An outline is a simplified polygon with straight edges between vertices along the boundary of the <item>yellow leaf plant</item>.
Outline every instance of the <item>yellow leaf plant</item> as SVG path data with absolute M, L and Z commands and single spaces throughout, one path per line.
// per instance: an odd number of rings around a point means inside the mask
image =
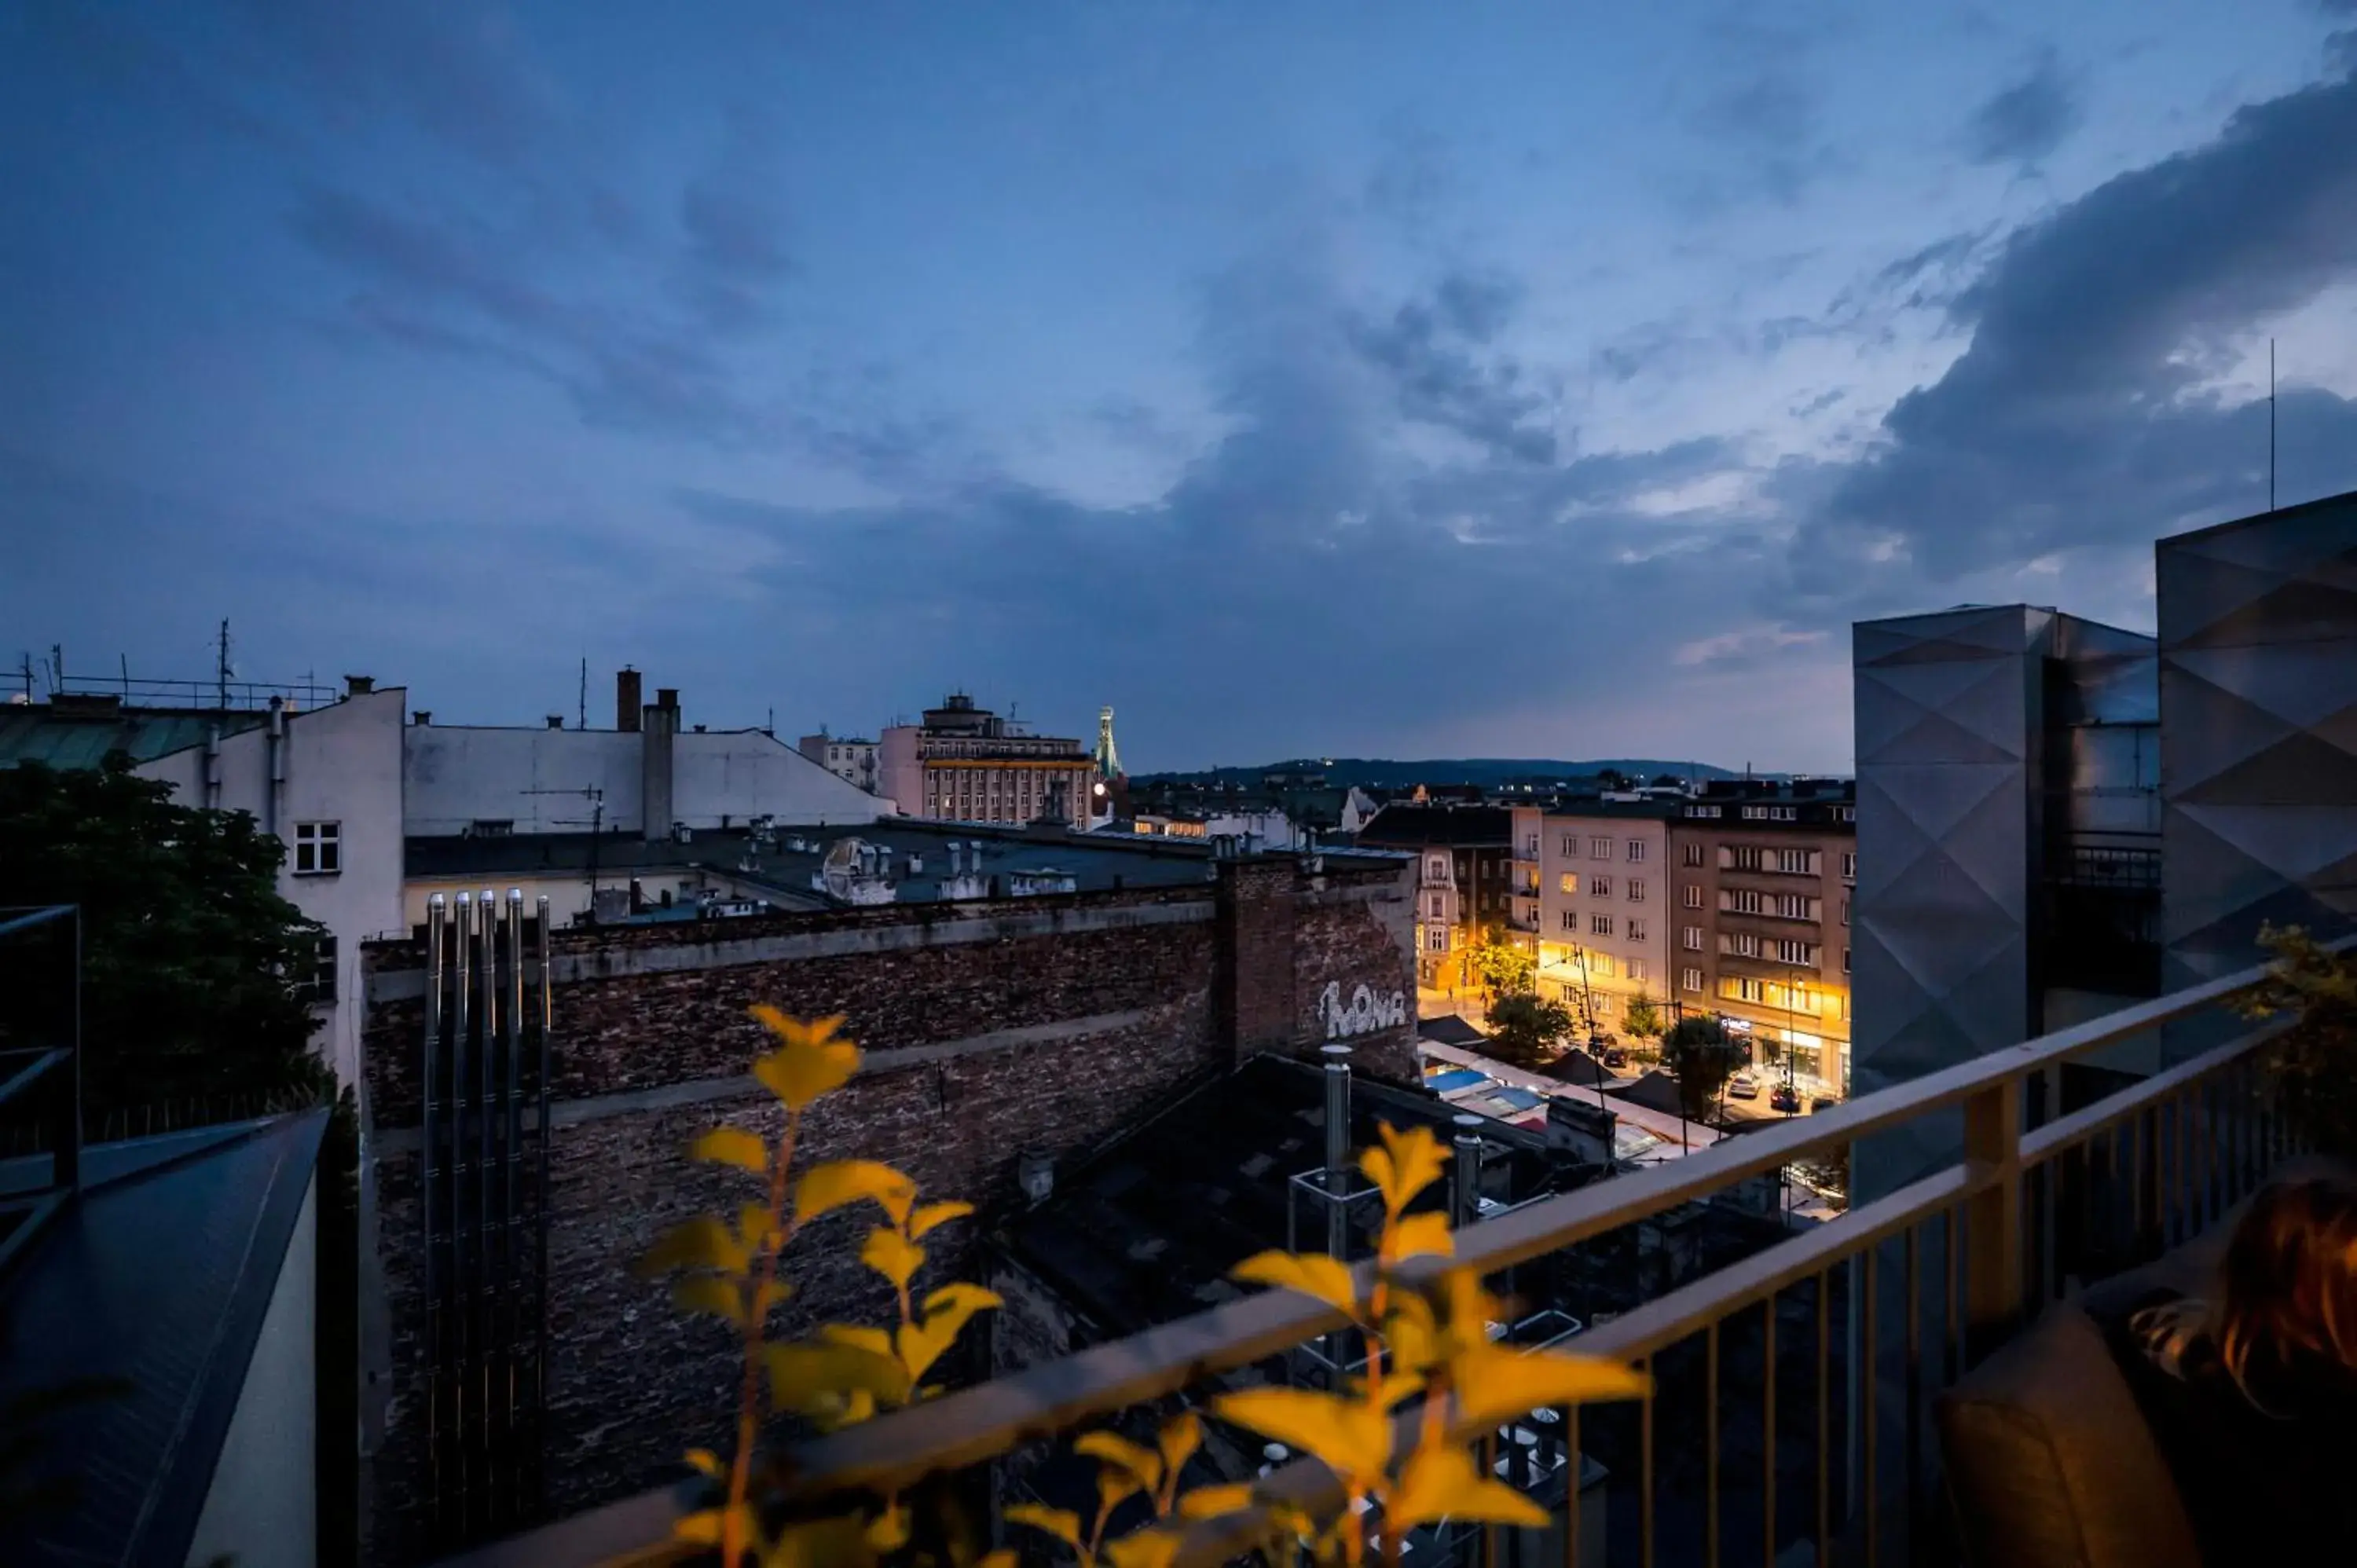
M 751 1010 L 777 1044 L 753 1064 L 753 1075 L 779 1101 L 786 1118 L 774 1146 L 745 1128 L 716 1126 L 693 1140 L 690 1157 L 759 1177 L 764 1197 L 741 1205 L 734 1220 L 699 1215 L 667 1232 L 641 1261 L 643 1273 L 680 1273 L 673 1295 L 681 1309 L 720 1316 L 737 1330 L 744 1348 L 734 1452 L 726 1461 L 707 1449 L 690 1450 L 688 1463 L 716 1484 L 720 1500 L 679 1520 L 674 1533 L 683 1544 L 712 1548 L 724 1568 L 740 1568 L 755 1558 L 766 1568 L 874 1562 L 908 1544 L 909 1509 L 899 1497 L 886 1498 L 879 1512 L 792 1523 L 766 1535 L 751 1494 L 753 1455 L 764 1411 L 795 1413 L 824 1432 L 934 1393 L 926 1377 L 974 1315 L 1001 1305 L 996 1294 L 974 1283 L 951 1283 L 917 1298 L 912 1283 L 927 1255 L 922 1239 L 942 1225 L 973 1212 L 965 1202 L 919 1203 L 917 1184 L 894 1167 L 865 1159 L 838 1160 L 793 1168 L 803 1117 L 813 1103 L 847 1084 L 860 1064 L 858 1047 L 837 1036 L 840 1017 L 804 1023 L 765 1005 Z M 772 1311 L 790 1293 L 780 1264 L 785 1249 L 813 1219 L 864 1202 L 877 1205 L 887 1222 L 871 1228 L 859 1251 L 860 1261 L 892 1285 L 899 1312 L 889 1327 L 828 1323 L 805 1340 L 771 1343 L 767 1331 Z M 1014 1568 L 1011 1552 L 983 1557 L 974 1568 Z

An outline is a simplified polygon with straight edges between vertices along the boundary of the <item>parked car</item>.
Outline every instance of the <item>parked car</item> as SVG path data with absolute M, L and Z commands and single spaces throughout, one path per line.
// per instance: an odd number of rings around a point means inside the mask
M 1611 1047 L 1604 1051 L 1602 1057 L 1603 1065 L 1608 1069 L 1618 1069 L 1625 1068 L 1628 1061 L 1627 1053 L 1622 1049 Z
M 1770 1091 L 1770 1108 L 1780 1112 L 1797 1113 L 1802 1110 L 1801 1098 L 1795 1089 L 1789 1085 L 1779 1085 Z
M 1730 1098 L 1749 1101 L 1759 1097 L 1761 1086 L 1758 1078 L 1749 1071 L 1739 1071 L 1729 1079 L 1727 1086 L 1727 1091 Z

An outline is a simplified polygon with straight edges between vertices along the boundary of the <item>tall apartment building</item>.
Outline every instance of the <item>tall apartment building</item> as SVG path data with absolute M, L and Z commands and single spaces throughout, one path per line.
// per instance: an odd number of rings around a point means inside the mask
M 1501 807 L 1403 803 L 1387 806 L 1372 817 L 1357 837 L 1359 846 L 1414 852 L 1419 862 L 1415 939 L 1419 985 L 1434 989 L 1465 989 L 1480 983 L 1468 965 L 1468 955 L 1491 929 L 1505 931 L 1513 926 L 1511 892 L 1513 886 L 1512 813 Z
M 878 745 L 875 740 L 858 736 L 833 736 L 823 728 L 818 734 L 800 737 L 796 748 L 803 756 L 858 789 L 876 794 L 879 782 Z
M 1853 629 L 1862 875 L 1857 897 L 1857 1090 L 1901 1081 L 2258 961 L 2257 932 L 2268 920 L 2339 935 L 2357 918 L 2357 492 L 2157 541 L 2158 639 L 2034 606 L 1978 607 L 1860 623 Z M 1857 1193 L 1876 1197 L 1953 1153 L 1955 1128 L 1928 1124 L 1861 1145 Z M 2202 1029 L 2174 1026 L 2105 1052 L 2088 1070 L 2152 1073 L 2201 1047 Z M 2077 1097 L 2065 1072 L 2063 1110 Z
M 1075 738 L 1035 736 L 1013 721 L 975 705 L 971 696 L 958 692 L 946 697 L 942 706 L 924 711 L 920 725 L 897 725 L 884 729 L 877 750 L 881 789 L 908 815 L 934 819 L 1023 825 L 1043 818 L 1084 823 L 1092 814 L 1096 780 L 1094 756 Z
M 1669 824 L 1676 807 L 1669 802 L 1596 800 L 1548 808 L 1515 807 L 1514 841 L 1523 859 L 1521 904 L 1535 903 L 1539 991 L 1572 1007 L 1585 1035 L 1612 1036 L 1624 1028 L 1630 1004 L 1641 998 L 1654 1002 L 1667 1017 L 1672 998 L 1668 922 L 1674 912 L 1669 888 Z
M 1855 797 L 1847 782 L 1799 780 L 1775 785 L 1724 780 L 1682 806 L 1671 827 L 1675 938 L 1670 961 L 1676 972 L 1674 995 L 1681 1012 L 1706 1007 L 1721 1015 L 1731 1034 L 1749 1041 L 1755 1063 L 1783 1068 L 1809 1093 L 1839 1097 L 1848 1093 L 1852 895 L 1857 872 Z

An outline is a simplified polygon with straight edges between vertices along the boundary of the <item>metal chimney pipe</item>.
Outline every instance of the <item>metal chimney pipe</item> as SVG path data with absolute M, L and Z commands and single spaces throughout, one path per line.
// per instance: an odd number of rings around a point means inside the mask
M 1482 1117 L 1467 1112 L 1454 1116 L 1452 1189 L 1452 1223 L 1460 1230 L 1478 1221 L 1480 1185 L 1484 1144 L 1480 1132 Z
M 1347 1257 L 1347 1210 L 1343 1198 L 1349 1189 L 1351 1142 L 1351 1047 L 1335 1044 L 1320 1047 L 1324 1062 L 1324 1101 L 1327 1210 L 1327 1254 L 1339 1260 Z
M 427 901 L 424 1058 L 421 1075 L 422 1162 L 422 1223 L 425 1309 L 427 1316 L 428 1403 L 427 1426 L 429 1443 L 439 1441 L 441 1416 L 441 1316 L 435 1239 L 436 1209 L 436 1165 L 438 1157 L 436 1101 L 438 1090 L 437 1061 L 442 1049 L 444 967 L 447 942 L 447 908 L 444 895 L 436 892 Z
M 449 1298 L 453 1362 L 463 1368 L 471 1347 L 468 1330 L 470 1273 L 461 1218 L 465 1211 L 468 1057 L 472 994 L 472 943 L 475 925 L 472 896 L 463 890 L 456 897 L 453 933 L 453 995 L 449 1106 Z M 462 1374 L 455 1380 L 453 1423 L 462 1428 L 465 1418 L 465 1381 Z

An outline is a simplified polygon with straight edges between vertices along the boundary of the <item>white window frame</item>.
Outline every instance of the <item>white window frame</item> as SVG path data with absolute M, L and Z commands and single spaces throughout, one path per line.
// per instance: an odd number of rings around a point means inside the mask
M 1700 884 L 1686 884 L 1682 890 L 1682 899 L 1683 907 L 1693 909 L 1700 909 L 1705 908 L 1704 889 Z
M 321 876 L 340 875 L 340 821 L 298 822 L 294 825 L 292 874 L 300 876 Z
M 1681 990 L 1700 994 L 1706 988 L 1704 971 L 1699 968 L 1689 966 L 1681 969 Z
M 1704 950 L 1704 928 L 1688 926 L 1682 929 L 1682 948 L 1686 950 L 1698 952 Z
M 1646 859 L 1646 843 L 1644 840 L 1632 839 L 1626 843 L 1626 860 L 1631 863 L 1643 863 Z
M 1625 897 L 1628 901 L 1636 902 L 1645 901 L 1645 883 L 1643 878 L 1627 878 Z

